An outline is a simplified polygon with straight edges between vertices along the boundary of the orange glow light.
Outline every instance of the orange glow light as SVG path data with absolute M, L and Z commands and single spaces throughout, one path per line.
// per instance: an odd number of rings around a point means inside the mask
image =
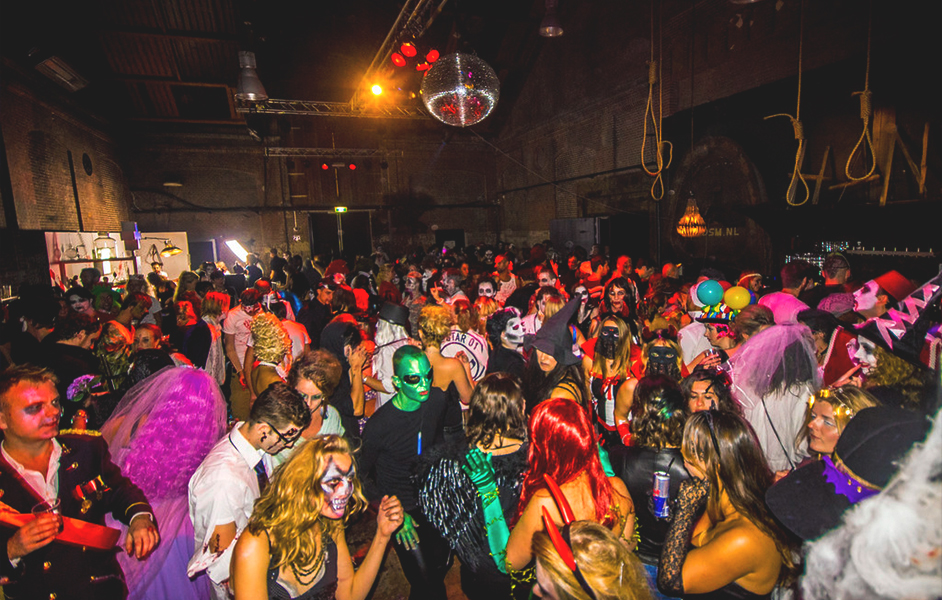
M 373 94 L 378 96 L 382 94 L 383 90 L 381 86 L 377 84 L 374 84 L 371 88 L 371 90 Z

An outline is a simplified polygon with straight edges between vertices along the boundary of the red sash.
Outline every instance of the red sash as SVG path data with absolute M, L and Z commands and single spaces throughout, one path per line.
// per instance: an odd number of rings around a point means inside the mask
M 55 540 L 64 543 L 77 546 L 84 546 L 102 550 L 110 550 L 114 548 L 120 536 L 120 530 L 87 522 L 78 519 L 63 516 L 64 530 L 56 536 Z M 20 528 L 36 518 L 33 514 L 19 513 L 10 506 L 0 502 L 0 525 L 16 528 Z

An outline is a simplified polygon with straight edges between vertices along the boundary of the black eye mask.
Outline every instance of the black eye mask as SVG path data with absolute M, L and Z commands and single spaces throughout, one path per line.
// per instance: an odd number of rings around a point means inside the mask
M 595 349 L 603 357 L 607 359 L 614 359 L 619 341 L 618 327 L 610 326 L 603 326 L 599 334 Z
M 660 346 L 656 346 L 649 349 L 648 356 L 649 361 L 658 364 L 670 364 L 676 361 L 678 356 L 676 350 L 670 347 Z

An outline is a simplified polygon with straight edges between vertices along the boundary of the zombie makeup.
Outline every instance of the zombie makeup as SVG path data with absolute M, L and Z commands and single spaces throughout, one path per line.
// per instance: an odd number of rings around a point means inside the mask
M 624 305 L 625 295 L 626 295 L 625 290 L 619 287 L 612 287 L 608 292 L 607 296 L 611 310 L 617 312 L 621 310 Z
M 489 282 L 483 283 L 478 286 L 478 297 L 484 297 L 493 298 L 495 294 L 494 286 Z
M 348 503 L 354 492 L 354 483 L 356 475 L 355 465 L 352 460 L 349 468 L 345 471 L 339 468 L 332 455 L 326 470 L 320 481 L 321 487 L 325 495 L 325 505 L 321 512 L 330 518 L 339 519 L 343 517 Z
M 619 341 L 619 332 L 617 326 L 607 326 L 603 325 L 599 334 L 595 349 L 603 358 L 614 360 Z
M 576 286 L 573 290 L 573 297 L 577 296 L 581 298 L 581 302 L 584 304 L 588 301 L 589 295 L 587 289 L 583 286 Z
M 524 340 L 524 329 L 522 323 L 522 319 L 517 317 L 512 317 L 507 323 L 503 334 L 507 342 L 515 346 L 523 345 Z
M 538 282 L 539 286 L 544 287 L 551 287 L 555 285 L 555 277 L 550 273 L 545 271 L 541 271 L 538 278 Z

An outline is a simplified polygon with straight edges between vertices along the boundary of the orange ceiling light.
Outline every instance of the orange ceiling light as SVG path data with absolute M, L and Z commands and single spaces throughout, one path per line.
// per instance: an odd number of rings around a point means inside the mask
M 678 223 L 676 230 L 679 235 L 686 238 L 699 237 L 705 234 L 706 230 L 705 222 L 699 212 L 696 201 L 691 191 L 691 195 L 688 201 L 685 213 Z

